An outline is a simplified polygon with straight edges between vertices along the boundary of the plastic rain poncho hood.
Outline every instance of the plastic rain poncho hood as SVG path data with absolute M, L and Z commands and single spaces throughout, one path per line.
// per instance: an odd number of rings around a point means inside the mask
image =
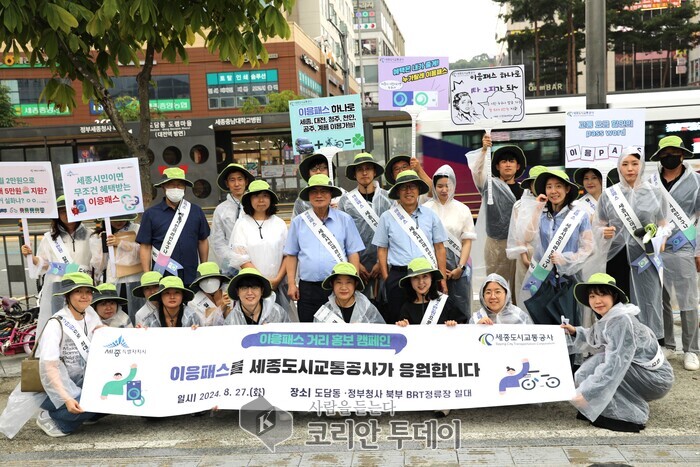
M 489 274 L 486 278 L 479 292 L 479 299 L 481 307 L 478 311 L 472 314 L 469 323 L 474 324 L 485 317 L 489 318 L 496 324 L 534 324 L 528 313 L 513 305 L 510 289 L 506 280 L 498 274 Z M 487 286 L 491 282 L 495 282 L 505 289 L 506 292 L 505 305 L 500 311 L 494 312 L 489 309 L 484 298 L 484 293 Z
M 351 314 L 350 324 L 355 323 L 368 323 L 385 324 L 384 320 L 376 308 L 365 295 L 359 292 L 355 292 L 354 295 L 355 299 L 355 303 L 352 315 Z M 336 302 L 336 298 L 334 293 L 331 293 L 327 302 L 321 306 L 330 309 L 333 313 L 340 321 L 344 321 L 342 313 Z M 314 322 L 319 322 L 315 316 L 314 318 Z
M 270 296 L 263 299 L 262 310 L 260 314 L 258 324 L 275 323 L 285 323 L 290 322 L 288 314 L 281 306 L 276 303 L 276 295 L 273 291 Z M 224 324 L 227 325 L 247 325 L 241 306 L 240 301 L 236 301 L 234 307 L 225 319 Z

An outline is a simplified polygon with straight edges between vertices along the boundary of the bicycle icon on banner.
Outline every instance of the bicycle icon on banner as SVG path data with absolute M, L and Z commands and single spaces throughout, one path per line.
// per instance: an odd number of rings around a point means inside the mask
M 560 382 L 559 378 L 552 376 L 548 374 L 540 374 L 539 370 L 530 370 L 522 381 L 521 383 L 521 387 L 526 390 L 531 390 L 538 386 L 542 387 L 555 388 L 559 386 Z

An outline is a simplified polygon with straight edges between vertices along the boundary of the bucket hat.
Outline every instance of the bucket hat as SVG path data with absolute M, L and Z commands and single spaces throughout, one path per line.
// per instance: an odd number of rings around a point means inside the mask
M 410 279 L 420 275 L 430 273 L 434 281 L 439 281 L 443 279 L 442 273 L 436 268 L 424 257 L 414 258 L 410 263 L 409 262 L 407 275 L 399 281 L 399 287 L 406 288 L 410 287 Z
M 163 276 L 162 274 L 156 271 L 150 271 L 142 274 L 140 281 L 140 285 L 132 289 L 132 296 L 143 298 L 150 298 L 144 296 L 144 289 L 151 286 L 158 285 Z
M 339 188 L 331 184 L 331 182 L 328 176 L 324 174 L 316 174 L 311 177 L 308 181 L 308 185 L 302 189 L 298 197 L 304 201 L 309 201 L 309 194 L 311 189 L 318 187 L 324 187 L 330 189 L 332 198 L 335 197 L 341 196 L 342 192 Z
M 535 180 L 535 196 L 542 194 L 546 194 L 545 190 L 548 179 L 554 177 L 564 182 L 566 186 L 570 187 L 570 189 L 566 196 L 565 204 L 569 204 L 579 197 L 579 186 L 570 181 L 568 175 L 562 170 L 550 169 L 539 174 Z
M 161 279 L 159 283 L 159 287 L 158 291 L 149 297 L 149 301 L 160 301 L 163 292 L 167 289 L 172 289 L 170 288 L 181 290 L 183 293 L 183 303 L 186 303 L 190 301 L 194 298 L 194 293 L 189 289 L 184 286 L 183 281 L 179 277 L 173 276 L 166 276 Z
M 393 174 L 393 166 L 400 161 L 404 161 L 410 164 L 411 158 L 409 155 L 399 155 L 393 157 L 388 161 L 384 170 L 384 176 L 386 180 L 390 185 L 394 185 L 396 183 L 396 179 Z
M 193 183 L 185 178 L 186 176 L 184 170 L 178 167 L 172 167 L 166 169 L 163 171 L 161 180 L 153 184 L 155 187 L 159 187 L 164 184 L 170 181 L 177 180 L 182 181 L 190 187 L 192 187 Z
M 102 301 L 113 301 L 123 305 L 124 304 L 128 303 L 128 300 L 118 295 L 115 285 L 109 283 L 99 284 L 96 288 L 98 290 L 93 295 L 93 299 L 91 305 L 93 306 Z
M 373 156 L 369 153 L 359 153 L 354 157 L 353 162 L 346 167 L 346 177 L 351 180 L 356 180 L 356 174 L 355 174 L 357 167 L 363 164 L 369 163 L 373 165 L 375 170 L 375 179 L 379 177 L 384 173 L 384 169 L 378 162 L 374 160 Z
M 620 295 L 621 303 L 628 303 L 629 301 L 627 296 L 616 284 L 616 280 L 610 275 L 603 273 L 596 273 L 591 275 L 587 281 L 578 283 L 574 287 L 574 298 L 580 303 L 585 306 L 589 306 L 588 290 L 590 286 L 601 285 L 606 285 L 616 290 Z
M 229 297 L 234 300 L 238 300 L 238 283 L 244 279 L 252 279 L 260 283 L 263 290 L 262 294 L 262 298 L 266 298 L 270 296 L 272 292 L 271 285 L 268 279 L 264 276 L 255 268 L 244 268 L 239 271 L 238 274 L 231 279 L 228 285 L 227 290 Z
M 409 183 L 414 183 L 418 185 L 420 194 L 425 194 L 429 192 L 430 188 L 427 183 L 420 178 L 414 170 L 406 170 L 398 174 L 394 184 L 389 191 L 388 197 L 395 200 L 399 199 L 399 189 L 401 185 Z
M 506 145 L 499 147 L 492 152 L 491 172 L 494 177 L 498 177 L 499 175 L 497 168 L 497 164 L 502 160 L 513 158 L 516 160 L 520 167 L 515 174 L 516 179 L 524 173 L 526 169 L 526 158 L 521 148 L 515 145 Z
M 94 292 L 98 291 L 94 284 L 92 278 L 87 274 L 80 272 L 74 272 L 63 275 L 58 291 L 53 294 L 54 296 L 65 295 L 76 289 L 84 287 L 90 288 Z
M 218 278 L 222 283 L 227 282 L 231 279 L 227 276 L 221 273 L 218 264 L 210 261 L 202 263 L 197 267 L 196 276 L 195 280 L 190 284 L 190 289 L 194 291 L 199 290 L 199 284 L 202 280 L 214 278 Z
M 232 163 L 227 165 L 218 176 L 217 180 L 217 184 L 222 191 L 228 192 L 227 179 L 229 175 L 234 172 L 239 172 L 243 174 L 246 179 L 248 184 L 252 183 L 256 179 L 243 165 L 236 163 Z
M 271 202 L 273 204 L 279 204 L 279 199 L 275 192 L 271 188 L 267 182 L 263 180 L 256 180 L 251 182 L 246 191 L 241 198 L 241 203 L 244 207 L 248 206 L 252 206 L 251 197 L 252 195 L 263 192 L 266 192 L 270 194 Z
M 665 150 L 673 148 L 681 150 L 685 159 L 692 158 L 694 157 L 694 153 L 685 147 L 683 140 L 679 136 L 671 135 L 672 136 L 667 136 L 659 140 L 658 146 L 658 150 L 651 156 L 650 161 L 659 161 Z
M 341 151 L 336 148 L 321 148 L 316 152 L 304 158 L 299 165 L 299 173 L 304 180 L 308 182 L 310 177 L 310 169 L 317 164 L 322 163 L 328 163 L 329 159 L 330 158 Z M 332 166 L 334 175 L 336 172 L 336 167 L 334 163 Z
M 536 177 L 543 172 L 547 170 L 547 167 L 541 165 L 537 165 L 531 167 L 528 174 L 528 177 L 522 180 L 520 183 L 521 188 L 524 189 L 530 190 L 531 186 L 530 187 L 531 183 L 535 181 Z
M 347 262 L 339 262 L 334 267 L 330 275 L 323 280 L 322 284 L 322 288 L 326 290 L 331 290 L 333 287 L 333 280 L 338 276 L 345 275 L 353 277 L 356 281 L 356 290 L 361 292 L 364 288 L 364 284 L 359 275 L 354 265 Z

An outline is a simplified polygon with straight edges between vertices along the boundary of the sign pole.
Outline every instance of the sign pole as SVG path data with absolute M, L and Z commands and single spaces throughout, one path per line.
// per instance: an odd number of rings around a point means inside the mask
M 417 123 L 417 119 L 421 112 L 426 109 L 424 106 L 418 105 L 407 105 L 401 109 L 405 111 L 411 116 L 411 159 L 416 158 L 416 153 Z
M 110 245 L 108 248 L 108 255 L 109 261 L 108 261 L 110 273 L 114 276 L 116 276 L 116 268 L 114 247 Z M 108 237 L 113 235 L 110 218 L 106 217 L 104 220 L 105 224 L 105 231 Z
M 26 217 L 22 217 L 21 220 L 24 244 L 31 247 L 30 238 L 28 230 L 28 221 Z

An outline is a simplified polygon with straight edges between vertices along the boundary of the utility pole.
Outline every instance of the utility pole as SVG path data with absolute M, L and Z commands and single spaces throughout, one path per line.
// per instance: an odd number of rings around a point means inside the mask
M 607 76 L 606 69 L 607 49 L 606 0 L 585 0 L 585 19 L 586 35 L 585 39 L 586 55 L 586 109 L 602 109 L 607 108 Z
M 359 57 L 358 57 L 360 72 L 360 84 L 361 106 L 365 107 L 364 79 L 363 53 L 362 36 L 362 17 L 359 11 L 359 0 L 354 0 L 354 5 L 353 6 L 357 5 L 355 11 L 355 18 L 354 20 L 357 25 L 357 33 L 359 49 Z
M 343 63 L 344 93 L 345 95 L 349 94 L 349 81 L 348 58 L 348 50 L 347 41 L 349 33 L 345 24 L 346 23 L 342 23 L 343 28 L 341 28 L 336 24 L 335 20 L 329 17 L 328 22 L 335 28 L 338 33 L 340 37 L 343 54 Z

